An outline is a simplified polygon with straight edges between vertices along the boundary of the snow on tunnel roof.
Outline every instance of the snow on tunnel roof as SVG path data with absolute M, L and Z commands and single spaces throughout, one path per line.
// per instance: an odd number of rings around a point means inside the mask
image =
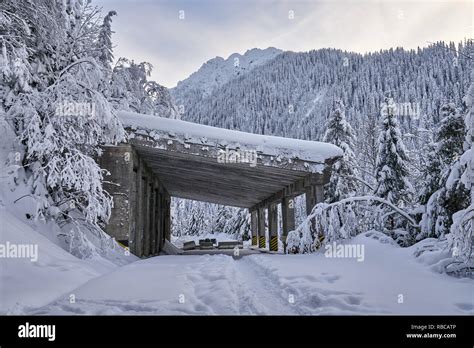
M 291 158 L 295 158 L 311 162 L 323 163 L 329 159 L 342 156 L 343 152 L 340 148 L 332 144 L 321 142 L 303 140 L 273 136 L 256 134 L 203 125 L 186 121 L 166 118 L 156 116 L 123 111 L 119 111 L 118 115 L 124 127 L 128 127 L 134 130 L 146 130 L 151 132 L 167 133 L 175 138 L 181 133 L 188 142 L 204 144 L 203 145 L 209 146 L 214 141 L 214 145 L 227 146 L 231 148 L 239 148 L 252 149 L 274 157 L 279 155 Z

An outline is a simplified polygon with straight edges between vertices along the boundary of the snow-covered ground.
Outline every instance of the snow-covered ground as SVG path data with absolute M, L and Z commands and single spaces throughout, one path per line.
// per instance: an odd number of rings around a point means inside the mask
M 350 243 L 364 245 L 364 257 L 362 262 L 354 258 L 330 258 L 321 253 L 301 255 L 273 255 L 269 254 L 251 255 L 237 259 L 224 255 L 182 256 L 161 256 L 137 261 L 94 278 L 93 271 L 79 270 L 75 263 L 63 257 L 60 267 L 72 269 L 81 274 L 68 284 L 70 290 L 61 297 L 43 306 L 28 300 L 26 293 L 21 302 L 30 305 L 22 308 L 24 313 L 31 314 L 221 314 L 287 314 L 291 315 L 324 314 L 474 314 L 474 281 L 470 279 L 459 279 L 438 273 L 413 255 L 421 245 L 403 249 L 376 233 L 368 233 L 352 239 Z M 30 275 L 37 266 L 31 266 L 29 272 L 20 274 L 22 286 L 39 282 Z M 75 303 L 71 303 L 69 294 L 75 294 Z M 11 285 L 6 291 L 14 290 Z M 80 282 L 84 283 L 72 290 Z
M 0 209 L 0 219 L 2 223 L 0 237 L 0 244 L 4 245 L 8 242 L 15 245 L 38 245 L 38 261 L 32 261 L 28 258 L 0 258 L 0 314 L 9 313 L 22 313 L 25 306 L 42 306 L 56 299 L 89 280 L 114 269 L 118 266 L 102 258 L 96 258 L 85 260 L 78 259 L 60 247 L 50 241 L 45 237 L 13 216 L 4 209 Z

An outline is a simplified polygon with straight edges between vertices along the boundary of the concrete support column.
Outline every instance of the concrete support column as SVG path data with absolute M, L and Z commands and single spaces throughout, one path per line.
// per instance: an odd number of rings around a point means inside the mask
M 144 230 L 144 220 L 143 218 L 144 202 L 143 198 L 144 194 L 144 187 L 143 168 L 141 158 L 139 161 L 136 178 L 137 196 L 137 200 L 136 219 L 136 224 L 134 243 L 132 253 L 139 257 L 143 257 L 143 243 L 142 245 Z
M 133 165 L 133 169 L 130 178 L 130 203 L 129 207 L 130 211 L 130 222 L 129 220 L 130 228 L 130 232 L 129 241 L 128 245 L 130 253 L 136 254 L 137 225 L 137 219 L 136 221 L 138 205 L 137 207 L 139 197 L 138 196 L 138 163 Z
M 159 248 L 161 251 L 162 247 L 163 249 L 165 236 L 164 231 L 164 196 L 161 190 L 160 189 L 159 198 Z
M 258 211 L 256 210 L 252 210 L 251 212 L 250 210 L 251 222 L 251 245 L 253 246 L 257 246 L 258 244 Z
M 156 209 L 156 195 L 155 191 L 156 179 L 154 178 L 152 182 L 151 189 L 151 199 L 150 220 L 150 232 L 151 236 L 150 247 L 150 251 L 151 255 L 155 255 L 157 253 L 156 244 L 156 214 L 157 216 Z
M 284 247 L 286 253 L 286 239 L 289 232 L 295 230 L 295 219 L 294 198 L 292 197 L 284 197 L 281 202 L 282 212 L 282 240 Z
M 161 226 L 160 228 L 161 222 L 161 207 L 160 194 L 159 187 L 158 185 L 155 191 L 156 195 L 155 197 L 156 201 L 156 217 L 155 221 L 156 227 L 156 245 L 157 253 L 159 252 L 162 246 L 160 241 L 161 237 Z
M 269 250 L 272 251 L 278 251 L 278 203 L 271 203 L 268 207 L 269 232 Z
M 145 181 L 145 197 L 144 201 L 145 205 L 144 217 L 145 221 L 144 232 L 144 256 L 150 256 L 151 236 L 151 217 L 152 203 L 151 194 L 152 190 L 151 189 L 152 181 L 148 172 Z
M 160 194 L 159 185 L 157 185 L 155 189 L 155 253 L 157 254 L 159 253 L 161 248 L 160 243 Z
M 324 200 L 324 190 L 322 185 L 312 185 L 307 187 L 305 191 L 306 197 L 306 211 L 307 217 L 311 212 L 314 206 Z
M 258 210 L 258 247 L 260 248 L 264 248 L 266 247 L 265 228 L 265 210 L 263 207 L 259 207 Z
M 169 195 L 165 193 L 165 205 L 164 203 L 165 215 L 164 213 L 165 221 L 164 228 L 165 228 L 164 232 L 165 238 L 169 241 L 170 241 L 171 229 L 171 217 L 170 213 L 171 207 L 171 200 Z

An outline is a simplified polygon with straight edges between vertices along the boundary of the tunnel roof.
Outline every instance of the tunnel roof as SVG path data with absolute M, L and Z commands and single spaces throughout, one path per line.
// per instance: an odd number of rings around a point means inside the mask
M 159 178 L 171 196 L 233 206 L 251 208 L 263 202 L 304 193 L 305 186 L 328 183 L 331 164 L 342 155 L 342 150 L 332 144 L 248 133 L 207 126 L 184 121 L 128 112 L 119 112 L 119 116 L 128 134 L 128 141 L 147 165 Z
M 265 154 L 275 156 L 286 156 L 313 162 L 323 163 L 327 160 L 335 157 L 342 156 L 342 150 L 338 147 L 332 144 L 320 142 L 249 133 L 204 125 L 185 121 L 129 112 L 120 112 L 119 116 L 124 126 L 137 130 L 143 130 L 156 131 L 160 133 L 167 133 L 172 136 L 190 140 L 195 143 L 208 144 L 212 143 L 216 145 L 252 149 Z

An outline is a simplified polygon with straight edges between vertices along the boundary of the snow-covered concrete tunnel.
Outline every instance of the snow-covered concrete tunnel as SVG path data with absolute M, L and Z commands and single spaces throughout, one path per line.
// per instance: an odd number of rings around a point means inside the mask
M 170 197 L 177 197 L 239 207 L 248 208 L 251 214 L 252 244 L 265 247 L 265 220 L 267 215 L 271 250 L 277 245 L 277 205 L 281 203 L 283 243 L 288 232 L 295 228 L 292 198 L 305 192 L 307 211 L 323 199 L 323 185 L 329 181 L 331 165 L 342 153 L 341 149 L 331 144 L 247 133 L 202 125 L 183 121 L 121 111 L 119 115 L 128 134 L 128 142 L 115 146 L 106 146 L 100 160 L 101 167 L 109 171 L 105 186 L 114 199 L 114 207 L 106 231 L 118 241 L 129 248 L 132 253 L 141 257 L 155 255 L 162 249 L 165 241 L 170 239 Z

